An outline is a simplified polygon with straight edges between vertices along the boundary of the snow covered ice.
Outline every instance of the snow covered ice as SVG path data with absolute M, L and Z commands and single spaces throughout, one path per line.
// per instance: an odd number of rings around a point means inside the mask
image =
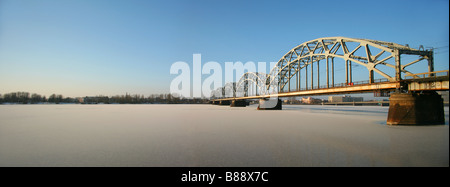
M 445 107 L 446 125 L 422 126 L 386 126 L 386 122 L 388 107 L 372 106 L 326 106 L 284 105 L 282 111 L 258 111 L 255 104 L 244 108 L 232 108 L 227 106 L 205 105 L 155 105 L 0 105 L 0 166 L 449 166 L 449 142 L 448 107 Z

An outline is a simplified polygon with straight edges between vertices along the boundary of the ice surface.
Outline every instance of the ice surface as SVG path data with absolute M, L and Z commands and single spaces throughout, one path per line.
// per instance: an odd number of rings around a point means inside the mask
M 322 106 L 284 105 L 282 111 L 257 111 L 255 105 L 243 108 L 232 108 L 227 106 L 205 105 L 0 105 L 0 166 L 449 166 L 449 141 L 448 106 L 445 110 L 447 125 L 427 126 L 386 126 L 386 122 L 388 107 L 364 106 Z

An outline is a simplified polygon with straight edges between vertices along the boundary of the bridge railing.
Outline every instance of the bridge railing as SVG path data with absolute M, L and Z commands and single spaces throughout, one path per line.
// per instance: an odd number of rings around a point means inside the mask
M 382 79 L 374 79 L 374 83 L 388 82 L 389 82 L 389 79 L 385 78 L 380 78 Z
M 330 86 L 328 88 L 327 85 L 323 85 L 306 88 L 302 88 L 299 90 L 293 90 L 296 91 L 301 91 L 314 90 L 321 89 L 338 88 L 347 87 L 351 86 L 362 85 L 370 84 L 370 81 L 368 80 L 364 80 L 362 81 L 358 81 L 347 83 L 340 83 L 332 85 L 328 85 Z M 380 78 L 382 79 L 374 79 L 373 83 L 378 83 L 389 82 L 389 79 L 385 78 Z M 281 93 L 285 93 L 285 91 L 281 91 Z
M 442 71 L 428 72 L 424 73 L 412 74 L 405 75 L 405 79 L 409 79 L 426 78 L 432 78 L 449 76 L 449 70 L 444 70 Z
M 331 86 L 330 84 L 328 88 L 327 85 L 323 85 L 306 88 L 302 88 L 297 91 L 315 90 L 318 89 L 337 88 L 353 86 L 360 85 L 370 84 L 369 80 L 366 80 L 362 81 L 358 81 L 347 83 L 340 83 L 332 85 Z M 412 74 L 405 75 L 405 79 L 429 78 L 442 77 L 449 76 L 449 70 L 445 70 L 441 71 L 429 72 L 424 73 Z M 378 83 L 389 82 L 389 79 L 385 78 L 380 78 L 382 79 L 374 79 L 373 83 Z M 227 98 L 222 96 L 223 97 L 214 97 L 217 99 Z M 281 91 L 281 93 L 286 93 L 283 91 Z
M 361 85 L 370 84 L 370 81 L 368 80 L 364 80 L 362 81 L 357 81 L 348 83 L 344 83 L 334 84 L 333 88 L 334 87 L 346 87 L 350 86 Z M 385 78 L 381 78 L 383 79 L 374 79 L 373 83 L 376 83 L 389 82 L 389 79 Z M 323 87 L 325 88 L 327 87 L 325 86 Z M 324 86 L 320 86 L 322 87 Z

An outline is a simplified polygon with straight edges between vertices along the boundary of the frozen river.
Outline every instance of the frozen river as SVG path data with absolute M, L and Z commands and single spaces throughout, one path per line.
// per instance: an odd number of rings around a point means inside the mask
M 386 126 L 386 121 L 388 108 L 376 106 L 320 106 L 284 105 L 282 111 L 257 111 L 255 105 L 243 108 L 233 108 L 225 106 L 205 105 L 0 105 L 0 166 L 449 166 L 449 142 L 448 107 L 445 107 L 446 125 L 426 126 Z

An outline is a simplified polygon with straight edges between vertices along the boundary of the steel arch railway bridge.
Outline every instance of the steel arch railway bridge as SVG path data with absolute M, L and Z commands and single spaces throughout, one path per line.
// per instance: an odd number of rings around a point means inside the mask
M 218 104 L 244 107 L 247 99 L 260 99 L 259 109 L 281 109 L 281 101 L 277 98 L 298 96 L 372 92 L 379 94 L 391 94 L 388 124 L 408 124 L 441 123 L 441 116 L 438 121 L 434 120 L 422 119 L 424 114 L 418 113 L 430 111 L 434 108 L 441 108 L 436 98 L 440 97 L 434 91 L 449 90 L 449 71 L 434 71 L 433 50 L 414 49 L 407 46 L 394 43 L 367 39 L 361 39 L 342 37 L 327 37 L 313 40 L 303 43 L 293 48 L 283 56 L 268 74 L 261 72 L 246 72 L 237 83 L 228 83 L 224 86 L 213 91 L 211 98 L 212 104 Z M 276 98 L 276 104 L 266 104 L 269 98 Z M 430 104 L 431 100 L 436 100 L 436 104 Z M 357 81 L 355 77 L 364 79 Z M 443 118 L 443 105 L 442 107 L 442 120 Z M 414 112 L 414 117 L 404 115 L 412 115 Z

